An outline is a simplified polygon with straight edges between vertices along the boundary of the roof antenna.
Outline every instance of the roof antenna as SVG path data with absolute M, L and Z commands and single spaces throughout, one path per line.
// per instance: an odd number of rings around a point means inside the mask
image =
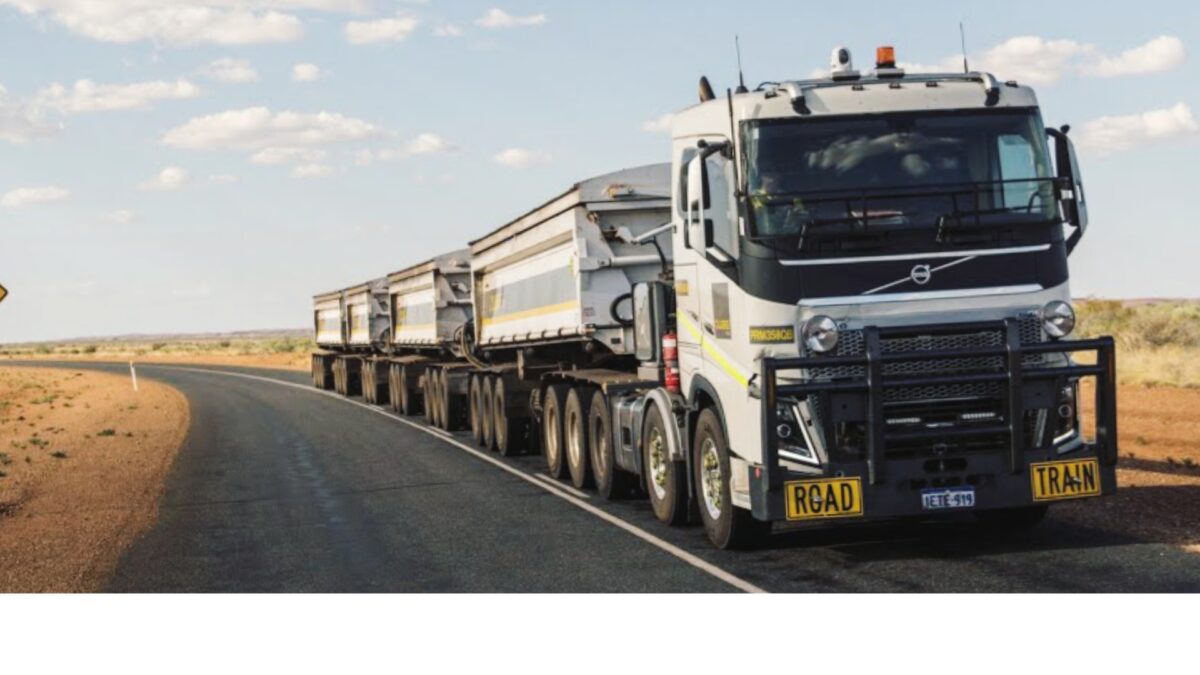
M 742 67 L 739 36 L 735 33 L 735 49 L 737 56 L 739 84 L 735 91 L 738 94 L 743 94 L 749 92 L 745 84 Z
M 959 24 L 960 32 L 960 41 L 963 59 L 963 70 L 964 74 L 969 73 L 969 69 L 965 41 L 965 30 L 962 20 Z

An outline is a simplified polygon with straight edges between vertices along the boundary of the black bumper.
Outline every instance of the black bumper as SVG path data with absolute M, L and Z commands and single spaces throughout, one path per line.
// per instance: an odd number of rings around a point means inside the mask
M 884 518 L 933 514 L 922 507 L 922 489 L 969 484 L 975 490 L 975 510 L 1018 507 L 1035 504 L 1029 465 L 1046 461 L 1096 459 L 1100 495 L 1112 494 L 1116 490 L 1117 434 L 1115 351 L 1112 338 L 1022 344 L 1015 320 L 1009 321 L 896 328 L 865 327 L 865 354 L 853 356 L 826 356 L 762 359 L 760 377 L 762 411 L 763 463 L 750 471 L 750 491 L 753 514 L 760 520 L 787 520 L 786 485 L 794 481 L 820 478 L 807 473 L 791 472 L 779 464 L 778 399 L 837 393 L 860 397 L 866 438 L 864 455 L 856 458 L 832 457 L 822 467 L 822 476 L 860 478 L 862 511 L 855 518 Z M 984 382 L 1001 385 L 1003 414 L 992 424 L 975 424 L 962 429 L 930 428 L 888 434 L 884 408 L 886 389 Z M 1026 408 L 1044 407 L 1046 385 L 1059 386 L 1088 377 L 1095 378 L 1095 443 L 1071 439 L 1029 448 L 1023 423 Z M 1002 330 L 1002 346 L 884 354 L 880 343 L 894 334 L 949 335 L 975 330 Z M 949 437 L 1003 438 L 995 449 L 944 458 L 925 456 L 889 457 L 889 443 L 938 442 Z M 939 373 L 934 369 L 914 375 L 885 375 L 885 365 L 918 362 L 926 364 L 940 360 L 1002 357 L 1003 367 L 971 372 Z M 860 366 L 865 376 L 780 385 L 777 373 L 832 366 Z M 1023 363 L 1027 355 L 1095 353 L 1095 364 L 1028 367 Z M 949 471 L 935 463 L 943 459 L 952 463 Z M 1070 452 L 1059 451 L 1069 444 Z

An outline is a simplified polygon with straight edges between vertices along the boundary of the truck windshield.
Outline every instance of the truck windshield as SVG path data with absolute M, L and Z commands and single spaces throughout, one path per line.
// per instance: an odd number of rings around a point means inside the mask
M 800 236 L 802 248 L 806 237 L 849 237 L 855 234 L 897 229 L 936 231 L 939 242 L 945 230 L 1041 223 L 1057 219 L 1058 213 L 1044 130 L 1036 109 L 949 114 L 924 112 L 821 119 L 751 121 L 745 125 L 748 202 L 755 237 Z

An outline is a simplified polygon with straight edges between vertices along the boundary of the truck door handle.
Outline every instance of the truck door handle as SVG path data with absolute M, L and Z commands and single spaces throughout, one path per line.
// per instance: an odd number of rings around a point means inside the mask
M 704 321 L 703 326 L 704 330 L 711 335 L 715 335 L 715 331 L 711 323 L 705 322 Z

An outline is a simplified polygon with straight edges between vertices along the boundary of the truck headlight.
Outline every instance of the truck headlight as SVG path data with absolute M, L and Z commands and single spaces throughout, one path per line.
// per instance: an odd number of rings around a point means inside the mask
M 839 334 L 837 323 L 830 317 L 823 315 L 815 315 L 805 322 L 802 328 L 802 337 L 807 348 L 815 353 L 826 353 L 832 351 L 837 345 Z
M 1051 337 L 1056 339 L 1066 337 L 1073 331 L 1076 321 L 1075 313 L 1072 307 L 1064 301 L 1055 300 L 1047 303 L 1041 310 L 1041 318 L 1045 332 Z

